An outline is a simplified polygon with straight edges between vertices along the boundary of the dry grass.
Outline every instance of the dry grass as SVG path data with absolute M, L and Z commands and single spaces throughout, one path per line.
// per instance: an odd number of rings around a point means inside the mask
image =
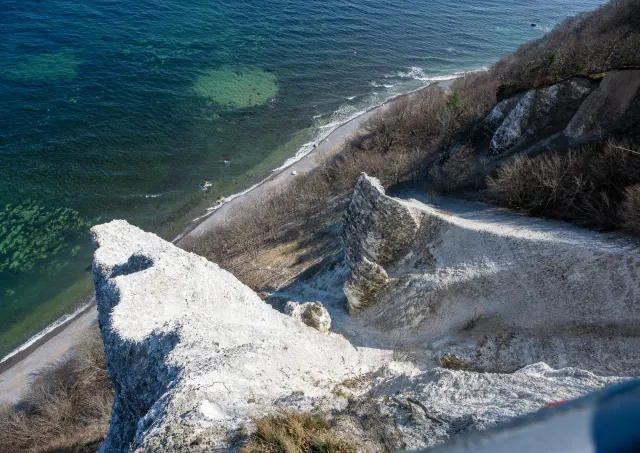
M 545 37 L 521 47 L 517 52 L 504 58 L 489 71 L 470 74 L 453 82 L 450 91 L 429 89 L 396 100 L 386 112 L 374 118 L 363 133 L 342 148 L 337 158 L 326 161 L 311 174 L 298 176 L 294 184 L 285 191 L 266 194 L 254 204 L 232 214 L 225 225 L 196 242 L 185 240 L 180 246 L 202 255 L 235 273 L 242 281 L 255 288 L 277 288 L 305 267 L 297 263 L 300 256 L 310 257 L 309 264 L 335 245 L 336 236 L 327 237 L 327 229 L 339 222 L 359 174 L 363 172 L 380 179 L 385 188 L 400 183 L 411 183 L 432 191 L 448 193 L 484 188 L 487 169 L 471 145 L 465 145 L 473 135 L 474 128 L 493 108 L 498 98 L 519 90 L 552 83 L 570 76 L 601 73 L 613 67 L 640 66 L 639 21 L 640 0 L 616 0 L 595 11 L 565 21 Z M 604 228 L 616 228 L 624 223 L 628 231 L 634 232 L 633 210 L 621 211 L 626 187 L 638 183 L 636 163 L 630 153 L 596 144 L 592 150 L 586 148 L 565 153 L 548 154 L 532 159 L 521 157 L 506 165 L 490 180 L 492 201 L 538 215 L 546 215 Z M 635 192 L 631 191 L 625 206 L 632 206 Z
M 330 421 L 326 418 L 321 416 L 292 412 L 287 412 L 255 421 L 256 432 L 252 437 L 248 445 L 240 451 L 244 453 L 355 453 L 357 449 L 334 433 Z
M 113 399 L 113 392 L 106 371 L 102 341 L 96 328 L 87 333 L 74 349 L 70 358 L 62 363 L 44 371 L 39 375 L 17 405 L 13 406 L 5 406 L 0 409 L 0 453 L 28 452 L 37 453 L 43 452 L 90 451 L 99 444 L 107 432 Z
M 640 143 L 628 138 L 594 144 L 566 152 L 554 152 L 542 154 L 535 157 L 517 156 L 500 168 L 495 176 L 488 178 L 489 196 L 492 201 L 510 208 L 526 211 L 532 215 L 542 215 L 570 221 L 603 229 L 625 228 L 631 232 L 637 231 L 636 207 L 638 202 L 638 191 L 636 185 L 640 183 Z
M 243 282 L 254 288 L 276 287 L 286 283 L 286 278 L 270 279 L 274 267 L 268 264 L 274 258 L 273 249 L 281 250 L 275 261 L 276 274 L 291 275 L 285 263 L 296 261 L 302 255 L 313 258 L 325 253 L 328 248 L 337 246 L 335 235 L 327 240 L 327 230 L 339 221 L 348 203 L 358 176 L 363 172 L 380 179 L 385 187 L 408 181 L 415 183 L 426 179 L 431 164 L 445 162 L 448 158 L 437 151 L 443 146 L 448 146 L 460 132 L 487 113 L 495 99 L 495 86 L 491 85 L 485 74 L 480 73 L 456 82 L 452 94 L 438 89 L 427 89 L 413 96 L 400 99 L 385 113 L 374 118 L 363 135 L 356 137 L 344 146 L 336 158 L 327 160 L 312 173 L 298 176 L 286 190 L 267 193 L 253 204 L 231 213 L 225 224 L 195 241 L 187 239 L 180 243 L 182 247 L 206 257 L 232 272 Z M 464 154 L 455 158 L 447 168 L 460 181 L 465 175 L 462 160 L 471 160 L 472 150 L 465 150 Z M 472 81 L 480 83 L 485 88 L 479 89 Z M 272 249 L 268 258 L 264 255 L 267 249 Z M 273 268 L 268 272 L 264 272 L 267 266 Z
M 456 370 L 470 370 L 471 366 L 467 362 L 453 354 L 445 353 L 440 359 L 440 366 L 447 369 Z

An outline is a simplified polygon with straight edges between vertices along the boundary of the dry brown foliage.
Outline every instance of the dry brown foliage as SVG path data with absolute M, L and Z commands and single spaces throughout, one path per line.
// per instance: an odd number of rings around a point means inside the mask
M 243 281 L 253 287 L 277 286 L 292 274 L 290 263 L 298 255 L 317 256 L 327 248 L 326 230 L 339 220 L 359 174 L 365 172 L 380 179 L 385 187 L 404 182 L 425 185 L 427 189 L 448 192 L 481 187 L 487 170 L 469 144 L 457 151 L 456 143 L 467 143 L 475 125 L 485 117 L 496 103 L 498 97 L 515 91 L 551 83 L 576 74 L 590 75 L 613 67 L 640 66 L 639 21 L 640 0 L 615 0 L 595 11 L 566 20 L 544 38 L 522 46 L 517 52 L 504 58 L 489 71 L 470 74 L 453 82 L 449 90 L 429 89 L 397 99 L 387 111 L 372 120 L 363 134 L 346 145 L 335 159 L 328 160 L 311 174 L 298 176 L 293 186 L 285 191 L 267 194 L 254 204 L 232 214 L 224 226 L 195 242 L 184 241 L 181 245 L 214 261 L 233 272 Z M 619 180 L 633 185 L 634 159 L 627 153 L 611 148 L 606 152 L 590 151 L 586 148 L 568 153 L 550 154 L 533 159 L 517 158 L 491 179 L 494 199 L 503 204 L 538 215 L 548 215 L 610 229 L 621 224 L 618 208 L 625 187 L 606 178 L 627 177 Z M 273 259 L 280 264 L 275 273 L 284 277 L 271 282 L 264 271 L 266 263 Z M 263 251 L 267 245 L 282 251 L 282 255 L 265 257 Z M 631 165 L 625 172 L 626 161 Z
M 478 178 L 483 176 L 484 169 L 478 160 L 474 149 L 469 145 L 465 145 L 445 161 L 442 166 L 443 180 L 443 185 L 442 190 L 446 192 L 452 192 L 475 182 Z
M 631 187 L 640 183 L 640 145 L 637 141 L 627 138 L 589 145 L 571 151 L 545 153 L 535 157 L 517 156 L 498 170 L 497 174 L 487 180 L 490 199 L 507 207 L 525 211 L 533 215 L 543 215 L 606 229 L 613 229 L 625 226 L 629 231 L 633 231 L 633 207 L 637 190 Z
M 15 406 L 5 406 L 0 409 L 0 453 L 28 452 L 37 453 L 42 452 L 83 451 L 83 446 L 96 447 L 106 435 L 113 402 L 113 392 L 107 375 L 102 342 L 97 329 L 92 329 L 80 340 L 69 358 L 61 363 L 45 370 L 35 378 L 30 388 Z

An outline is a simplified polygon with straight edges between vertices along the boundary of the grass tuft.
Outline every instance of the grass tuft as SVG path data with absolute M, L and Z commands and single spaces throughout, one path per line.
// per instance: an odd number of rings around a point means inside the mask
M 350 444 L 333 433 L 330 421 L 322 416 L 291 412 L 287 412 L 273 416 L 255 420 L 256 430 L 248 445 L 241 450 L 242 453 L 356 453 L 355 448 Z

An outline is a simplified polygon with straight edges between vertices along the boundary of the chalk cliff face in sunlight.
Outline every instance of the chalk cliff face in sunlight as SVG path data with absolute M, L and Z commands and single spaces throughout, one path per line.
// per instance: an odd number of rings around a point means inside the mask
M 313 293 L 314 280 L 330 281 L 322 272 L 304 277 L 304 292 L 297 292 L 294 283 L 282 297 L 297 301 L 286 303 L 281 313 L 229 273 L 210 262 L 123 221 L 114 221 L 91 229 L 96 250 L 93 268 L 101 328 L 109 372 L 116 394 L 110 430 L 101 452 L 164 450 L 177 451 L 237 450 L 253 430 L 252 420 L 285 410 L 340 412 L 353 421 L 353 401 L 374 401 L 391 419 L 402 420 L 406 413 L 388 398 L 399 384 L 405 398 L 432 406 L 440 418 L 458 428 L 429 427 L 431 418 L 414 419 L 397 424 L 399 446 L 426 447 L 468 429 L 480 429 L 539 408 L 542 403 L 575 397 L 621 379 L 572 369 L 555 371 L 543 362 L 514 374 L 480 374 L 476 371 L 509 372 L 546 359 L 556 367 L 580 365 L 611 376 L 638 373 L 637 364 L 614 359 L 632 356 L 639 346 L 634 339 L 623 336 L 626 328 L 638 322 L 639 256 L 621 236 L 610 235 L 605 243 L 597 234 L 549 221 L 531 219 L 479 204 L 458 203 L 439 209 L 416 200 L 389 197 L 375 179 L 361 175 L 344 222 L 345 265 L 332 268 L 346 295 L 342 308 L 322 299 L 323 292 Z M 357 275 L 364 259 L 381 270 L 382 284 L 374 289 Z M 486 388 L 503 389 L 498 411 L 486 412 L 487 403 L 480 396 Z M 415 356 L 384 344 L 393 334 L 420 352 Z M 339 386 L 357 376 L 367 376 L 363 390 L 341 390 Z M 465 382 L 454 399 L 444 390 L 450 381 Z M 318 307 L 311 323 L 296 309 Z M 430 357 L 451 370 L 419 366 Z M 376 451 L 361 434 L 362 451 Z M 518 389 L 534 389 L 524 399 Z M 327 333 L 329 326 L 343 334 Z M 344 391 L 352 397 L 349 406 Z
M 618 234 L 604 234 L 554 221 L 535 219 L 484 204 L 441 198 L 437 207 L 416 200 L 389 197 L 375 179 L 361 175 L 344 220 L 344 241 L 351 273 L 344 284 L 349 308 L 367 306 L 359 315 L 370 327 L 408 337 L 427 350 L 433 342 L 445 342 L 448 349 L 455 348 L 472 367 L 493 371 L 508 372 L 536 361 L 545 361 L 554 366 L 577 366 L 608 375 L 638 375 L 640 364 L 632 358 L 640 348 L 640 342 L 632 335 L 640 321 L 640 258 L 637 239 Z M 363 263 L 376 270 L 379 280 L 362 274 Z
M 310 410 L 324 400 L 335 384 L 354 374 L 366 373 L 381 367 L 388 352 L 364 348 L 357 350 L 342 336 L 324 334 L 294 318 L 277 312 L 231 274 L 203 258 L 184 251 L 152 234 L 145 232 L 120 220 L 92 228 L 95 246 L 94 272 L 100 323 L 109 372 L 116 394 L 110 430 L 102 452 L 123 452 L 132 444 L 132 450 L 147 451 L 154 448 L 169 451 L 186 451 L 191 444 L 201 449 L 224 448 L 234 445 L 233 433 L 249 423 L 251 419 L 282 409 Z M 326 408 L 336 405 L 327 399 Z

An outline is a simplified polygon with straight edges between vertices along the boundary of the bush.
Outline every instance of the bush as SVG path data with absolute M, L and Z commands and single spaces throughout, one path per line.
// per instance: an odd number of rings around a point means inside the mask
M 479 178 L 482 179 L 483 175 L 483 169 L 477 158 L 475 151 L 470 145 L 464 145 L 454 154 L 445 161 L 442 166 L 443 180 L 443 184 L 442 191 L 449 192 L 459 190 L 472 184 Z
M 113 392 L 107 375 L 102 342 L 96 328 L 88 333 L 73 350 L 70 358 L 44 371 L 35 378 L 30 388 L 15 406 L 5 406 L 0 409 L 0 452 L 4 453 L 27 452 L 80 451 L 88 444 L 95 446 L 101 442 L 107 432 L 113 399 Z
M 453 354 L 445 353 L 440 359 L 440 366 L 447 369 L 456 370 L 470 370 L 471 366 L 467 362 Z
M 287 248 L 282 253 L 298 250 L 305 244 L 305 253 L 319 256 L 329 241 L 318 240 L 329 225 L 338 222 L 361 172 L 379 178 L 385 188 L 404 181 L 450 192 L 482 186 L 486 170 L 476 151 L 468 145 L 456 153 L 459 143 L 467 143 L 475 126 L 486 117 L 499 99 L 516 91 L 551 83 L 576 74 L 599 77 L 611 67 L 640 66 L 639 14 L 640 0 L 616 0 L 592 12 L 566 20 L 545 37 L 523 46 L 513 54 L 503 58 L 489 71 L 474 73 L 453 81 L 448 91 L 432 88 L 399 98 L 384 112 L 373 119 L 362 134 L 345 145 L 336 159 L 328 160 L 311 174 L 298 176 L 293 186 L 284 191 L 266 194 L 253 205 L 231 214 L 223 226 L 195 241 L 186 239 L 180 245 L 204 256 L 236 274 L 239 279 L 253 287 L 276 287 L 292 274 L 289 257 L 281 258 L 278 272 L 286 277 L 271 279 L 264 269 L 274 261 L 274 256 L 264 257 L 265 246 Z M 619 227 L 621 222 L 619 210 L 625 186 L 637 184 L 637 164 L 631 153 L 597 144 L 592 152 L 586 148 L 566 153 L 544 155 L 533 159 L 518 158 L 503 167 L 496 176 L 490 179 L 492 199 L 501 204 L 537 215 L 547 215 L 605 228 Z
M 355 448 L 344 440 L 336 436 L 332 431 L 331 423 L 325 418 L 321 416 L 290 412 L 261 419 L 255 421 L 256 431 L 248 445 L 241 450 L 244 453 L 356 453 Z
M 519 155 L 500 168 L 496 175 L 487 179 L 489 199 L 507 207 L 525 211 L 532 215 L 544 215 L 604 229 L 613 229 L 625 226 L 630 231 L 634 231 L 635 221 L 633 211 L 637 190 L 629 187 L 640 183 L 640 145 L 635 140 L 624 138 L 585 146 L 577 150 L 545 153 L 532 158 Z

